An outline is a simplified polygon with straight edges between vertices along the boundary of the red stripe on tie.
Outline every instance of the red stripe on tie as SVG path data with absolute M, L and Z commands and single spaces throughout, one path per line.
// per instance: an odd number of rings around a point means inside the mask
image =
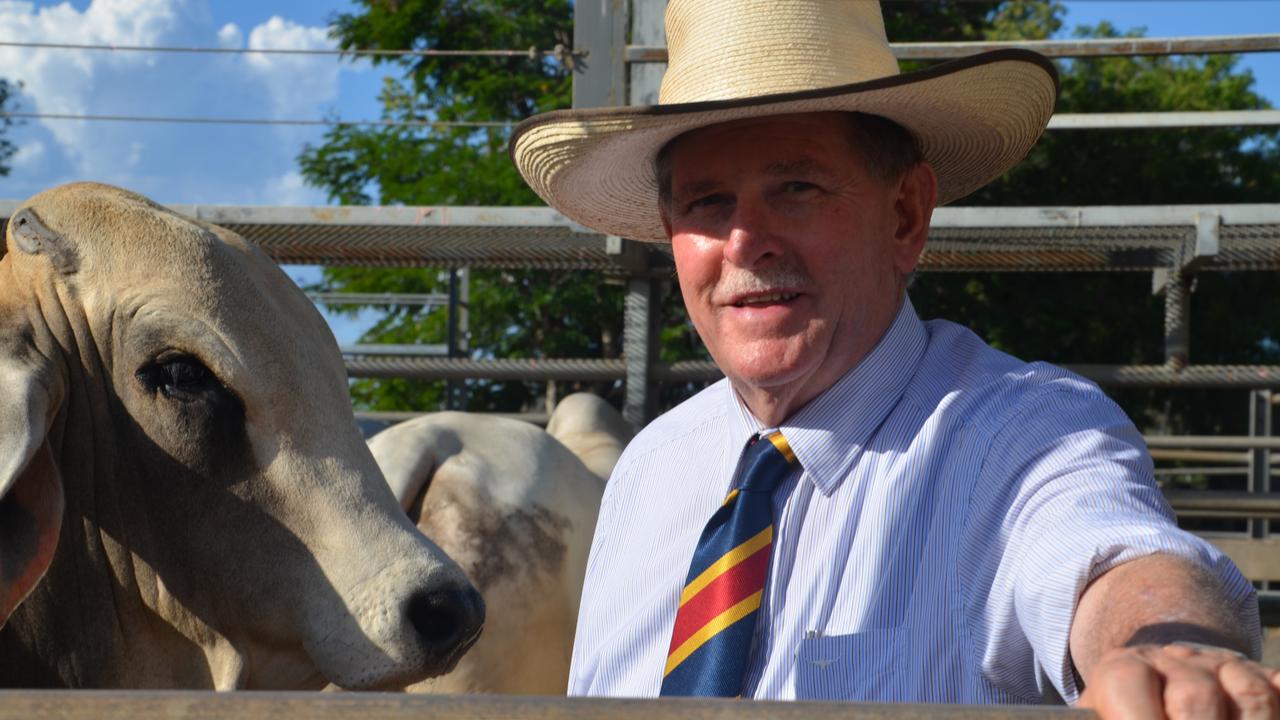
M 684 643 L 687 639 L 716 617 L 742 600 L 763 588 L 768 570 L 772 543 L 765 545 L 740 563 L 727 571 L 710 583 L 678 609 L 669 650 L 669 654 Z

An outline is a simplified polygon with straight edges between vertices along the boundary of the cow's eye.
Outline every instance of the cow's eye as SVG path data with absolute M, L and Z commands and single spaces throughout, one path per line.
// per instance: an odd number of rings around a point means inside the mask
M 215 375 L 194 357 L 183 355 L 164 355 L 145 365 L 137 371 L 137 377 L 149 390 L 162 393 L 165 397 L 173 399 L 193 399 L 211 392 L 218 392 L 222 387 Z

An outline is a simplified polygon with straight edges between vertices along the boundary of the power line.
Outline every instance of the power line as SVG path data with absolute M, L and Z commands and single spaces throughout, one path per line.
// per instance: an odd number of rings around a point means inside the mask
M 484 121 L 443 121 L 335 120 L 284 119 L 189 117 L 110 115 L 83 115 L 50 113 L 0 112 L 0 117 L 19 119 L 72 120 L 153 123 L 204 124 L 296 126 L 329 126 L 429 127 L 446 128 L 510 128 L 516 123 L 510 122 Z
M 1236 111 L 1136 112 L 1121 113 L 1055 114 L 1048 124 L 1049 130 L 1102 129 L 1130 129 L 1223 127 L 1280 126 L 1280 110 L 1245 110 Z M 365 120 L 338 120 L 190 117 L 113 115 L 88 115 L 0 111 L 0 118 L 156 123 L 290 126 L 322 126 L 329 127 L 352 126 L 461 128 L 512 128 L 516 123 L 495 121 Z
M 466 50 L 422 49 L 418 50 L 330 49 L 242 48 L 230 48 L 187 46 L 146 46 L 102 44 L 55 43 L 14 41 L 0 41 L 0 47 L 15 47 L 41 49 L 64 49 L 104 51 L 181 53 L 202 54 L 264 54 L 365 57 L 370 56 L 403 57 L 525 57 L 534 60 L 544 57 L 553 57 L 563 62 L 566 58 L 585 57 L 586 53 L 574 53 L 562 44 L 557 44 L 553 49 L 539 50 L 535 45 L 523 50 L 490 49 Z

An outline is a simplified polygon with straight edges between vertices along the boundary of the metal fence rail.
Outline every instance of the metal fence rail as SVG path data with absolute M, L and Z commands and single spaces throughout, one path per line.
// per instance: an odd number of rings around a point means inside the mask
M 670 248 L 662 244 L 619 244 L 617 240 L 583 228 L 548 207 L 337 207 L 173 206 L 177 211 L 229 228 L 259 245 L 278 262 L 307 264 L 603 270 L 617 276 L 671 278 Z M 935 210 L 921 271 L 1146 271 L 1175 267 L 1194 257 L 1200 270 L 1280 270 L 1280 204 L 1051 207 L 946 207 Z M 20 201 L 0 200 L 0 218 L 19 209 Z M 435 300 L 428 296 L 397 299 Z
M 1170 504 L 1180 517 L 1260 518 L 1267 519 L 1280 519 L 1280 494 L 1272 495 L 1261 495 L 1249 492 L 1204 491 L 1196 490 L 1172 490 L 1164 492 Z
M 248 720 L 289 720 L 294 717 L 321 720 L 421 720 L 508 720 L 536 718 L 540 720 L 674 720 L 693 717 L 703 720 L 918 720 L 1035 720 L 1052 718 L 1085 720 L 1096 717 L 1092 712 L 1033 706 L 972 706 L 745 701 L 741 700 L 664 699 L 660 700 L 526 697 L 469 695 L 438 696 L 372 693 L 191 692 L 133 691 L 0 691 L 0 720 L 55 718 L 66 720 L 209 720 L 233 717 Z
M 1050 40 L 1021 40 L 970 42 L 915 42 L 889 43 L 894 55 L 898 60 L 942 60 L 963 58 L 979 53 L 1012 48 L 1029 49 L 1052 58 L 1067 58 L 1170 55 L 1177 54 L 1208 54 L 1270 52 L 1280 51 L 1280 34 L 1248 34 L 1242 35 L 1158 37 L 1144 38 L 1105 38 Z M 667 63 L 667 47 L 660 45 L 627 45 L 624 59 L 629 63 Z
M 480 359 L 431 357 L 433 346 L 425 346 L 421 356 L 411 356 L 409 347 L 399 347 L 396 357 L 368 357 L 347 359 L 347 371 L 352 378 L 408 378 L 426 380 L 480 379 L 530 381 L 613 381 L 627 379 L 626 359 L 561 359 L 549 358 L 527 359 Z M 1180 369 L 1164 365 L 1068 365 L 1067 368 L 1106 387 L 1227 388 L 1280 388 L 1280 366 L 1214 365 L 1193 365 Z M 656 382 L 713 382 L 723 377 L 723 372 L 711 361 L 683 361 L 674 363 L 652 363 L 650 379 Z

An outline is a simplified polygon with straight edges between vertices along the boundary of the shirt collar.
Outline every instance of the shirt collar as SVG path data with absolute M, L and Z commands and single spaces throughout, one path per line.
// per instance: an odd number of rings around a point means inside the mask
M 833 385 L 787 419 L 779 426 L 808 476 L 820 491 L 828 495 L 838 487 L 874 432 L 900 400 L 924 355 L 928 342 L 928 335 L 909 298 L 905 296 L 895 319 L 872 351 Z M 729 413 L 727 457 L 738 457 L 749 436 L 767 428 L 752 415 L 730 384 L 725 383 L 737 412 Z

